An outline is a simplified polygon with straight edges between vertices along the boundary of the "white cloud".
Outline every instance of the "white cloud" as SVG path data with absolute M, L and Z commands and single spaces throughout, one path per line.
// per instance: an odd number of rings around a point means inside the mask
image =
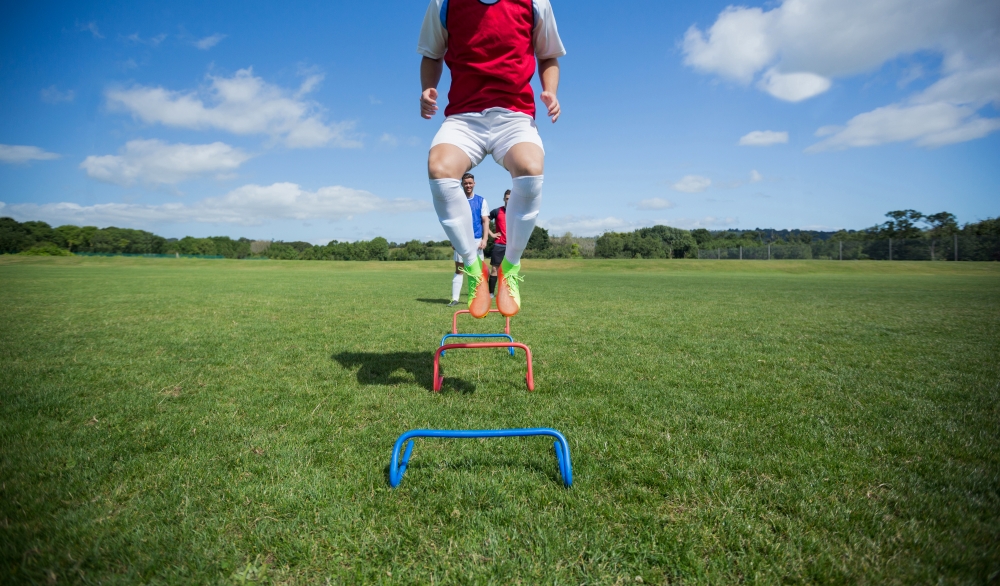
M 657 223 L 673 227 L 691 230 L 698 228 L 719 228 L 738 224 L 738 218 L 732 217 L 723 217 L 708 216 L 701 218 L 676 218 L 659 222 Z
M 709 30 L 707 39 L 694 24 L 686 32 L 683 44 L 686 64 L 704 72 L 715 73 L 746 84 L 750 82 L 757 72 L 773 60 L 778 50 L 777 41 L 771 31 L 775 11 L 765 12 L 759 8 L 747 8 L 730 6 L 723 11 Z
M 687 175 L 671 186 L 674 190 L 686 193 L 701 193 L 708 189 L 712 183 L 711 179 L 706 177 L 695 175 Z
M 578 236 L 594 236 L 609 231 L 630 231 L 642 227 L 652 225 L 647 221 L 631 221 L 611 216 L 603 218 L 596 218 L 588 216 L 579 216 L 569 215 L 543 221 L 539 221 L 539 225 L 548 230 L 552 236 L 561 236 L 568 232 Z
M 757 87 L 780 99 L 794 102 L 804 100 L 829 90 L 833 78 L 874 71 L 890 60 L 920 52 L 943 56 L 942 77 L 929 88 L 907 99 L 856 116 L 840 129 L 821 128 L 818 135 L 831 137 L 809 148 L 809 152 L 906 141 L 930 147 L 980 138 L 998 129 L 998 119 L 981 117 L 979 111 L 989 103 L 1000 104 L 1000 14 L 995 0 L 783 0 L 772 9 L 728 7 L 705 32 L 692 25 L 682 42 L 687 66 L 747 85 L 759 76 Z M 908 69 L 898 83 L 901 88 L 926 74 L 920 65 Z
M 124 90 L 116 89 L 107 91 L 109 106 L 126 110 L 141 121 L 194 129 L 214 128 L 241 135 L 266 134 L 292 148 L 316 147 L 330 144 L 337 147 L 352 148 L 360 147 L 361 143 L 348 136 L 354 123 L 344 122 L 327 125 L 322 121 L 318 104 L 301 100 L 303 93 L 314 88 L 318 80 L 313 76 L 307 79 L 297 93 L 284 90 L 252 75 L 252 68 L 237 71 L 231 78 L 209 76 L 210 87 L 203 92 L 209 105 L 195 92 L 176 92 L 157 87 L 136 86 Z
M 790 102 L 798 102 L 826 92 L 831 87 L 831 81 L 824 77 L 811 73 L 806 72 L 782 74 L 771 68 L 758 83 L 758 87 L 775 97 Z
M 937 147 L 980 138 L 1000 129 L 1000 118 L 983 118 L 977 112 L 989 103 L 1000 106 L 1000 63 L 996 66 L 957 71 L 948 75 L 903 103 L 892 104 L 855 116 L 842 127 L 832 126 L 820 128 L 815 135 L 829 137 L 807 148 L 806 153 L 877 145 L 895 142 L 914 141 L 918 146 Z
M 193 45 L 197 48 L 203 50 L 207 50 L 213 47 L 226 38 L 227 35 L 219 33 L 215 33 L 194 42 Z
M 823 127 L 817 131 L 817 136 L 830 136 L 824 140 L 807 148 L 810 153 L 856 147 L 866 147 L 888 143 L 914 140 L 919 146 L 936 147 L 976 139 L 1000 129 L 1000 119 L 978 117 L 974 108 L 939 103 L 904 106 L 894 104 L 855 116 L 843 127 Z
M 763 180 L 763 176 L 756 170 L 751 170 L 750 174 L 750 178 L 749 182 L 754 183 L 759 182 Z
M 156 47 L 166 39 L 167 35 L 163 33 L 147 39 L 143 39 L 137 32 L 126 37 L 127 40 L 137 44 L 144 44 Z
M 767 131 L 753 131 L 741 137 L 738 144 L 741 146 L 769 146 L 775 144 L 783 144 L 788 142 L 789 136 L 787 131 Z
M 95 22 L 92 21 L 87 23 L 77 23 L 78 30 L 91 32 L 95 38 L 105 38 L 103 34 L 101 34 Z
M 690 27 L 684 38 L 685 63 L 707 73 L 713 73 L 746 84 L 759 72 L 775 64 L 783 72 L 806 72 L 829 78 L 874 70 L 889 60 L 921 50 L 978 53 L 996 48 L 997 9 L 993 0 L 784 0 L 772 10 L 731 6 L 724 10 L 705 34 L 695 26 Z
M 636 204 L 637 209 L 644 210 L 655 210 L 666 209 L 674 207 L 674 203 L 662 198 L 656 197 L 648 199 L 642 200 Z
M 72 90 L 67 90 L 65 93 L 58 90 L 57 86 L 53 85 L 40 91 L 40 96 L 43 101 L 52 104 L 57 104 L 63 102 L 72 102 L 75 97 L 75 92 Z
M 89 156 L 79 165 L 90 177 L 106 182 L 127 186 L 140 182 L 151 184 L 174 184 L 199 176 L 232 172 L 252 156 L 240 150 L 221 142 L 201 145 L 168 144 L 158 140 L 134 140 L 128 142 L 118 155 Z
M 388 147 L 393 148 L 397 147 L 399 143 L 399 139 L 393 135 L 388 133 L 384 133 L 380 138 L 380 143 Z
M 384 199 L 367 192 L 340 186 L 324 187 L 314 192 L 307 191 L 292 183 L 277 183 L 267 186 L 247 185 L 234 190 L 223 196 L 206 198 L 192 205 L 177 203 L 149 205 L 113 203 L 84 206 L 75 203 L 27 204 L 0 204 L 0 208 L 18 220 L 42 220 L 55 224 L 66 224 L 107 226 L 112 225 L 131 227 L 148 226 L 164 223 L 184 223 L 193 222 L 233 224 L 246 226 L 263 224 L 271 220 L 340 220 L 367 213 L 400 213 L 421 212 L 432 209 L 428 201 L 408 199 Z
M 48 152 L 38 147 L 33 146 L 15 145 L 8 145 L 0 144 L 0 162 L 11 164 L 19 164 L 26 163 L 33 160 L 50 160 L 60 158 L 59 154 Z

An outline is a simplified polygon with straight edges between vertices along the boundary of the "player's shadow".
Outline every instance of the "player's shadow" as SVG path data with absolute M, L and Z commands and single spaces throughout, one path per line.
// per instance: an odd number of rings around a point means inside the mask
M 421 298 L 417 298 L 416 301 L 424 303 L 433 304 L 440 304 L 447 305 L 450 301 L 447 299 L 435 299 Z
M 428 390 L 433 390 L 433 352 L 395 352 L 381 353 L 343 352 L 330 357 L 348 369 L 357 368 L 357 379 L 360 384 L 385 386 L 415 383 Z M 475 392 L 476 388 L 474 384 L 455 377 L 445 377 L 442 391 L 450 390 L 466 394 Z

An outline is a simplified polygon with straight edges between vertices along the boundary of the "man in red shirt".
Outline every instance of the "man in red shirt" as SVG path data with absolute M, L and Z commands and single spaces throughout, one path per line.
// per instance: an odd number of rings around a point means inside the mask
M 489 284 L 489 288 L 490 296 L 493 297 L 497 280 L 498 268 L 500 267 L 505 256 L 507 239 L 506 220 L 506 207 L 512 190 L 507 189 L 503 197 L 503 201 L 504 205 L 496 209 L 490 211 L 488 217 L 493 224 L 494 229 L 492 232 L 494 239 L 493 247 L 491 253 Z
M 474 317 L 484 317 L 489 312 L 488 272 L 483 262 L 478 259 L 468 210 L 459 179 L 489 154 L 511 174 L 513 186 L 507 211 L 507 247 L 498 271 L 497 309 L 505 316 L 515 315 L 520 309 L 520 259 L 534 227 L 540 207 L 544 164 L 544 149 L 535 124 L 535 102 L 531 82 L 537 62 L 542 89 L 541 99 L 554 123 L 562 113 L 556 96 L 559 80 L 558 58 L 565 55 L 549 0 L 430 0 L 421 31 L 418 50 L 421 55 L 421 116 L 429 120 L 437 111 L 438 87 L 444 64 L 448 64 L 452 79 L 444 122 L 433 140 L 428 159 L 428 172 L 435 209 L 447 236 L 463 260 L 469 284 L 469 310 Z

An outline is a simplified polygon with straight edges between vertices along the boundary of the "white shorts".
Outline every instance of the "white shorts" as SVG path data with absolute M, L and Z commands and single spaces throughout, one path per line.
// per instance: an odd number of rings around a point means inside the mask
M 455 250 L 453 257 L 454 262 L 464 262 L 460 255 Z M 477 249 L 477 254 L 480 260 L 484 260 L 484 250 L 481 249 Z
M 445 119 L 432 142 L 431 147 L 441 144 L 450 144 L 458 147 L 464 151 L 470 159 L 474 167 L 481 163 L 487 154 L 492 154 L 495 161 L 502 166 L 505 155 L 512 146 L 525 142 L 535 144 L 544 150 L 534 119 L 526 114 L 501 108 L 492 108 L 480 113 L 467 113 L 450 116 Z

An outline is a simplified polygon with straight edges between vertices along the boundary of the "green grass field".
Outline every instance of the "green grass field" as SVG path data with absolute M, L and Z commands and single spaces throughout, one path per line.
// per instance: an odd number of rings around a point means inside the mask
M 450 325 L 450 262 L 375 263 L 94 258 L 31 259 L 0 256 L 0 583 L 164 584 L 213 583 L 458 583 L 533 584 L 736 583 L 955 584 L 996 582 L 1000 567 L 1000 264 L 789 261 L 525 261 L 524 310 L 512 322 L 513 335 L 534 350 L 537 390 L 525 390 L 523 355 L 511 359 L 503 350 L 455 351 L 444 358 L 445 391 L 431 392 L 432 352 Z M 389 489 L 386 470 L 395 437 L 410 428 L 489 428 L 551 426 L 565 433 L 573 451 L 574 487 L 563 489 L 548 439 L 419 440 L 400 488 Z M 478 323 L 464 315 L 460 331 L 501 331 L 496 315 Z

